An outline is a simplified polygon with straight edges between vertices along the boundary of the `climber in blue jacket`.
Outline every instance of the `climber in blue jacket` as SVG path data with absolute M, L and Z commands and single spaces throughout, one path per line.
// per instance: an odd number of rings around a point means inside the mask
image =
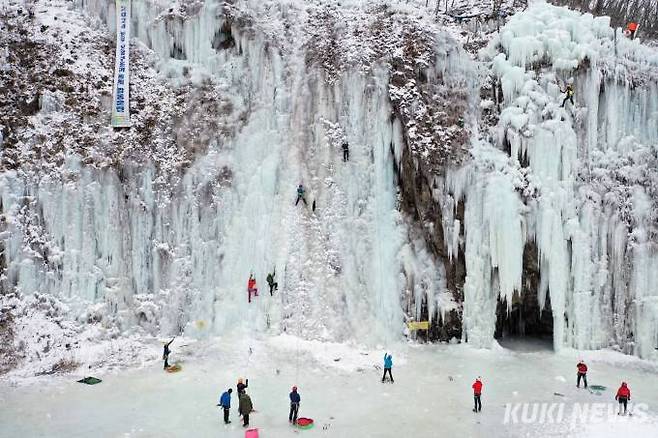
M 225 424 L 228 424 L 232 422 L 230 421 L 229 420 L 229 414 L 232 388 L 230 388 L 222 394 L 220 398 L 220 401 L 218 406 L 221 406 L 224 412 L 224 420 Z
M 384 358 L 384 373 L 382 379 L 382 383 L 385 382 L 387 371 L 388 373 L 392 384 L 393 382 L 394 384 L 394 380 L 392 376 L 391 371 L 393 364 L 392 355 L 385 353 Z

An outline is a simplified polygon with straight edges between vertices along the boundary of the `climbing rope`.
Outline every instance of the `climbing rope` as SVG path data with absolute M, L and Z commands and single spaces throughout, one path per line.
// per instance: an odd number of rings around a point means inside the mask
M 301 325 L 301 321 L 298 317 L 298 328 L 296 344 L 296 365 L 295 380 L 295 384 L 297 384 L 299 380 L 299 373 L 300 351 L 300 347 Z

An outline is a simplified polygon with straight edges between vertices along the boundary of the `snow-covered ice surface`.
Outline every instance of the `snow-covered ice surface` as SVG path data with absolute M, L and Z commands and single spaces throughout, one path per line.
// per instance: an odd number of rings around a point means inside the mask
M 239 376 L 249 378 L 249 392 L 257 412 L 251 414 L 250 425 L 259 428 L 262 437 L 293 437 L 298 435 L 325 437 L 377 437 L 436 436 L 505 438 L 512 437 L 582 437 L 595 438 L 619 436 L 649 437 L 658 434 L 656 365 L 617 353 L 584 352 L 582 356 L 590 366 L 589 383 L 607 386 L 600 396 L 575 387 L 575 364 L 580 356 L 570 351 L 559 354 L 540 349 L 532 353 L 503 349 L 477 350 L 465 345 L 389 345 L 394 358 L 394 384 L 381 384 L 382 349 L 372 349 L 354 344 L 306 341 L 290 336 L 256 339 L 246 335 L 240 339 L 220 338 L 192 343 L 182 340 L 174 342 L 172 358 L 183 361 L 183 371 L 176 374 L 163 373 L 160 361 L 151 361 L 147 368 L 99 375 L 104 381 L 94 387 L 75 383 L 74 376 L 47 378 L 29 387 L 0 387 L 0 435 L 66 437 L 100 436 L 151 437 L 215 436 L 242 437 L 244 433 L 236 414 L 237 402 L 233 396 L 231 414 L 232 424 L 226 427 L 216 406 L 219 395 L 229 387 L 234 387 Z M 298 386 L 302 399 L 300 415 L 314 418 L 316 426 L 311 431 L 292 430 L 287 422 L 289 390 L 292 385 Z M 633 418 L 607 414 L 607 409 L 616 409 L 613 397 L 621 378 L 627 381 L 631 389 L 635 412 Z M 483 378 L 483 412 L 477 415 L 472 412 L 471 384 L 477 375 Z M 564 402 L 563 414 L 558 423 L 548 423 L 550 415 L 541 420 L 541 405 Z M 538 403 L 536 418 L 532 422 L 532 410 L 509 413 L 505 424 L 507 404 Z M 594 410 L 572 421 L 573 406 L 589 406 Z M 522 350 L 533 350 L 535 346 L 517 345 Z

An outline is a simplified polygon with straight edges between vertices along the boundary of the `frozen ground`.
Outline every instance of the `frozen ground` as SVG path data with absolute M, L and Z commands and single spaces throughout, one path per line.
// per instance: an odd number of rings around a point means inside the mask
M 408 436 L 487 437 L 590 437 L 625 436 L 650 437 L 658 434 L 656 365 L 638 359 L 603 351 L 581 353 L 590 366 L 589 384 L 601 384 L 608 387 L 600 396 L 575 388 L 574 382 L 577 351 L 568 351 L 557 354 L 541 348 L 541 344 L 513 343 L 515 349 L 476 350 L 463 345 L 418 346 L 403 344 L 390 349 L 394 356 L 394 384 L 381 385 L 379 367 L 384 350 L 368 350 L 349 345 L 305 341 L 285 336 L 257 340 L 246 337 L 238 344 L 220 338 L 180 348 L 186 341 L 176 341 L 174 352 L 182 355 L 184 370 L 178 374 L 163 374 L 158 361 L 145 368 L 99 376 L 105 380 L 95 387 L 74 383 L 76 376 L 49 378 L 19 387 L 0 382 L 0 435 L 4 437 L 24 436 L 73 437 L 79 436 L 122 437 L 243 436 L 233 401 L 231 426 L 223 426 L 216 403 L 221 392 L 235 383 L 238 376 L 249 377 L 249 390 L 257 412 L 252 415 L 252 426 L 260 428 L 262 437 L 292 437 L 298 435 L 332 437 L 404 437 Z M 564 403 L 564 418 L 560 424 L 539 424 L 540 414 L 534 424 L 504 424 L 507 403 Z M 613 409 L 613 394 L 621 378 L 631 387 L 634 402 L 646 404 L 647 408 L 636 406 L 634 417 L 607 416 L 605 402 Z M 300 415 L 315 418 L 316 428 L 306 431 L 291 429 L 287 422 L 287 395 L 292 384 L 299 385 L 302 400 Z M 479 374 L 484 380 L 483 412 L 478 415 L 471 412 L 471 382 Z M 571 413 L 576 405 L 590 408 L 583 421 L 572 422 Z M 524 419 L 520 407 L 516 414 L 508 413 L 507 418 Z M 532 418 L 530 405 L 526 418 Z

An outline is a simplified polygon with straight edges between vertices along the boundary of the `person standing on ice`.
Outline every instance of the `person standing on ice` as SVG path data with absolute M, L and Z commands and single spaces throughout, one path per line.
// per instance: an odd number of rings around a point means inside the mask
M 623 415 L 625 415 L 627 411 L 627 404 L 631 397 L 630 389 L 628 387 L 626 382 L 622 382 L 622 383 L 616 394 L 615 398 L 619 404 L 619 410 L 618 415 L 622 415 L 622 404 L 623 406 Z
M 275 267 L 273 273 L 268 273 L 266 279 L 270 289 L 270 293 L 272 297 L 273 296 L 273 292 L 274 290 L 278 290 L 278 284 L 275 280 L 276 270 Z
M 170 368 L 169 367 L 168 359 L 171 351 L 170 346 L 173 342 L 175 338 L 175 336 L 172 340 L 165 344 L 164 345 L 163 352 L 163 356 L 162 358 L 164 362 L 164 369 Z
M 290 394 L 289 395 L 290 401 L 290 405 L 289 422 L 294 425 L 297 423 L 297 419 L 299 407 L 301 399 L 296 386 L 293 386 Z
M 299 204 L 298 203 L 301 199 L 304 203 L 304 204 L 308 206 L 307 202 L 305 198 L 305 190 L 302 184 L 299 184 L 298 188 L 297 189 L 297 198 L 295 204 L 295 206 Z
M 562 93 L 566 93 L 566 95 L 562 103 L 561 107 L 563 107 L 564 108 L 567 101 L 568 100 L 571 102 L 572 106 L 576 106 L 573 99 L 574 93 L 573 85 L 569 82 L 566 87 L 566 90 L 562 91 Z
M 384 373 L 382 379 L 382 383 L 385 382 L 387 372 L 389 376 L 392 384 L 393 382 L 394 384 L 394 379 L 393 379 L 391 371 L 393 364 L 392 355 L 385 353 L 384 358 Z
M 220 398 L 219 405 L 220 406 L 222 407 L 224 416 L 224 423 L 226 424 L 230 424 L 231 422 L 229 419 L 229 414 L 232 388 L 230 388 L 222 394 Z
M 248 379 L 244 380 L 241 378 L 239 378 L 236 386 L 238 394 L 245 392 L 245 389 L 248 388 Z
M 239 398 L 241 394 L 245 392 L 245 390 L 248 386 L 248 379 L 246 379 L 246 384 L 245 381 L 241 378 L 239 378 L 236 387 L 238 395 Z M 239 404 L 238 409 L 238 414 L 242 416 L 242 412 Z
M 482 385 L 483 386 L 480 375 L 475 381 L 472 386 L 472 388 L 474 392 L 474 407 L 473 412 L 481 412 L 482 407 L 481 400 Z
M 349 161 L 349 145 L 347 141 L 345 139 L 342 144 L 343 157 L 343 161 L 345 162 Z
M 253 405 L 251 399 L 247 393 L 244 391 L 238 395 L 239 399 L 239 409 L 242 414 L 243 418 L 243 427 L 249 427 L 249 416 L 253 409 Z
M 253 293 L 254 296 L 258 296 L 258 290 L 256 285 L 256 281 L 252 274 L 251 273 L 248 282 L 248 302 L 251 303 L 251 299 Z
M 582 358 L 577 365 L 577 371 L 578 369 L 577 378 L 577 388 L 579 388 L 581 379 L 583 380 L 585 390 L 588 387 L 586 374 L 588 370 L 587 365 L 583 362 Z

